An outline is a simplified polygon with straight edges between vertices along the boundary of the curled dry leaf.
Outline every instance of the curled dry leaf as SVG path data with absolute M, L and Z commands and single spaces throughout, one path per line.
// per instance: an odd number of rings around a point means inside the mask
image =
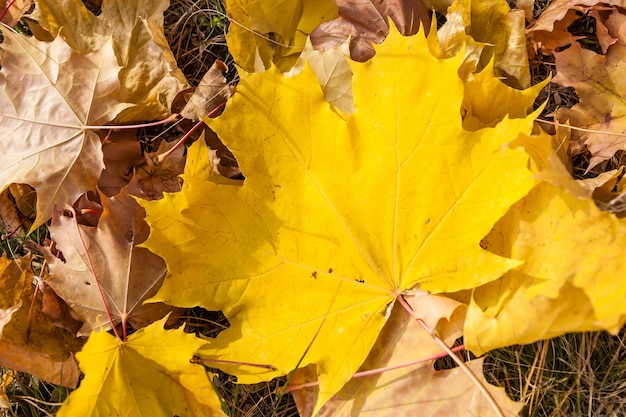
M 82 348 L 83 340 L 74 337 L 66 331 L 54 325 L 52 319 L 40 310 L 41 298 L 33 299 L 33 275 L 30 271 L 29 259 L 25 258 L 15 261 L 0 257 L 0 311 L 18 308 L 12 314 L 9 321 L 2 328 L 0 342 L 0 366 L 32 374 L 45 381 L 68 387 L 74 387 L 78 384 L 79 371 L 73 355 Z
M 619 35 L 617 42 L 609 48 L 606 55 L 599 55 L 589 50 L 584 49 L 575 41 L 568 49 L 555 54 L 557 74 L 553 81 L 564 86 L 573 86 L 580 100 L 573 108 L 562 108 L 557 111 L 557 116 L 561 122 L 569 121 L 571 125 L 593 131 L 572 131 L 570 149 L 573 154 L 581 153 L 586 146 L 592 156 L 587 170 L 610 158 L 619 150 L 623 150 L 626 145 L 626 82 L 623 77 L 626 66 L 626 38 L 624 33 L 626 26 L 626 14 L 614 13 L 607 19 L 606 24 L 610 32 Z
M 438 33 L 439 42 L 444 56 L 449 56 L 465 49 L 465 44 L 469 45 L 466 53 L 477 65 L 480 70 L 493 58 L 496 77 L 502 79 L 509 85 L 515 88 L 524 89 L 530 87 L 530 76 L 526 43 L 524 11 L 511 9 L 505 0 L 472 1 L 468 0 L 457 0 L 447 9 L 446 22 Z
M 181 190 L 182 181 L 178 176 L 183 173 L 185 162 L 185 149 L 181 146 L 168 155 L 165 159 L 159 161 L 159 156 L 169 151 L 177 142 L 170 142 L 162 141 L 157 151 L 145 154 L 144 158 L 144 162 L 135 168 L 136 183 L 139 193 L 131 193 L 149 200 L 156 200 L 162 198 L 164 192 L 176 192 Z
M 50 229 L 51 236 L 62 253 L 64 260 L 54 256 L 50 250 L 44 250 L 50 269 L 50 277 L 45 281 L 77 314 L 83 324 L 79 334 L 87 335 L 94 329 L 103 327 L 110 330 L 111 326 L 107 312 L 108 307 L 115 325 L 121 323 L 124 330 L 127 321 L 136 328 L 161 317 L 171 310 L 167 306 L 156 304 L 142 305 L 143 301 L 154 294 L 160 285 L 165 273 L 165 262 L 145 248 L 137 247 L 148 237 L 149 229 L 143 219 L 144 211 L 125 189 L 112 199 L 100 194 L 103 210 L 96 228 L 76 224 L 75 219 L 55 212 Z
M 134 167 L 140 164 L 144 161 L 144 157 L 140 143 L 137 139 L 137 129 L 124 129 L 126 130 L 111 131 L 105 132 L 102 148 L 105 168 L 102 172 L 98 182 L 98 189 L 108 196 L 113 196 L 119 193 L 121 189 L 127 185 L 131 179 Z
M 88 126 L 106 124 L 130 104 L 119 103 L 119 87 L 118 74 L 119 70 L 111 42 L 104 43 L 100 49 L 87 55 L 82 55 L 71 49 L 61 37 L 50 43 L 41 42 L 33 38 L 24 37 L 9 30 L 4 30 L 3 56 L 0 80 L 0 190 L 12 183 L 25 183 L 34 187 L 37 192 L 37 216 L 31 228 L 35 228 L 51 217 L 55 205 L 72 204 L 84 192 L 94 189 L 103 167 L 100 139 Z
M 371 0 L 367 1 L 347 0 L 334 0 L 338 7 L 340 17 L 334 20 L 320 24 L 311 34 L 311 41 L 314 48 L 320 50 L 327 50 L 337 48 L 349 40 L 350 57 L 354 60 L 360 62 L 365 62 L 374 56 L 375 52 L 372 43 L 380 44 L 385 38 L 389 32 L 388 18 L 391 18 L 400 33 L 406 36 L 415 35 L 422 23 L 427 34 L 431 23 L 430 12 L 421 0 Z
M 5 0 L 0 3 L 0 13 L 2 16 L 1 22 L 10 27 L 15 26 L 24 15 L 29 11 L 32 6 L 33 2 L 32 0 Z
M 216 60 L 204 76 L 189 99 L 186 105 L 180 113 L 182 117 L 196 121 L 212 112 L 219 106 L 225 102 L 232 94 L 231 90 L 223 73 L 228 71 L 228 67 L 220 60 Z

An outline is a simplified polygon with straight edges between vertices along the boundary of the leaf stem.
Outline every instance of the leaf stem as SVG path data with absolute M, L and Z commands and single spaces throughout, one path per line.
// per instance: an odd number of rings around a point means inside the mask
M 436 330 L 427 325 L 421 318 L 417 317 L 411 307 L 404 299 L 402 295 L 398 295 L 397 300 L 402 306 L 416 321 L 424 330 L 430 334 L 434 341 L 442 347 L 442 348 L 466 374 L 481 392 L 491 406 L 498 417 L 505 417 L 499 406 L 491 394 L 468 366 L 458 356 L 452 349 L 450 349 L 437 333 Z
M 166 152 L 162 154 L 157 157 L 157 162 L 161 163 L 171 154 L 178 148 L 183 145 L 188 138 L 205 123 L 203 120 L 200 120 L 170 149 Z M 225 106 L 226 102 L 223 102 L 208 113 L 206 116 L 208 118 L 215 116 L 215 114 Z
M 83 129 L 88 130 L 120 130 L 137 129 L 157 126 L 169 123 L 175 121 L 180 114 L 175 113 L 164 119 L 159 121 L 147 123 L 131 125 L 116 125 L 94 126 L 88 125 L 82 126 Z
M 385 372 L 415 365 L 435 360 L 443 357 L 448 356 L 448 352 L 444 351 L 427 357 L 406 363 L 392 366 L 365 371 L 355 373 L 351 378 L 358 378 L 378 374 Z M 319 385 L 319 381 L 314 381 L 308 383 L 283 387 L 282 394 L 298 390 Z M 452 352 L 457 352 L 465 349 L 464 345 L 460 345 L 451 349 Z
M 5 7 L 0 15 L 0 21 L 5 17 L 11 7 L 15 4 L 16 0 L 11 0 L 9 4 Z
M 547 120 L 545 119 L 537 118 L 536 121 L 542 123 L 550 124 L 556 127 L 563 127 L 568 129 L 573 130 L 589 133 L 593 133 L 602 134 L 621 137 L 626 137 L 626 133 L 622 133 L 606 131 L 592 129 L 588 129 L 580 127 L 573 126 L 561 123 Z
M 246 362 L 234 361 L 220 359 L 206 358 L 201 358 L 196 356 L 189 361 L 192 363 L 196 363 L 208 366 L 205 362 L 221 364 L 228 364 L 253 367 L 267 369 L 273 371 L 277 370 L 273 365 L 267 364 L 258 364 Z

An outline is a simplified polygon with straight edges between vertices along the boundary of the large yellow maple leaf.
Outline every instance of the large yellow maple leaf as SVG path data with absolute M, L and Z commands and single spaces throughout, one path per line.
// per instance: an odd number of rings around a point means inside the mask
M 472 288 L 495 279 L 520 262 L 493 255 L 478 246 L 481 239 L 514 202 L 526 194 L 532 186 L 526 151 L 506 145 L 521 132 L 531 132 L 532 119 L 505 120 L 493 128 L 469 132 L 462 129 L 459 112 L 464 88 L 456 73 L 463 56 L 441 61 L 430 55 L 423 34 L 404 39 L 394 29 L 369 63 L 352 65 L 356 112 L 346 117 L 328 105 L 310 67 L 291 79 L 273 68 L 261 74 L 240 74 L 242 80 L 222 116 L 209 123 L 236 156 L 246 179 L 243 184 L 213 178 L 204 147 L 198 143 L 189 153 L 182 191 L 157 202 L 143 202 L 152 233 L 145 245 L 165 259 L 171 274 L 155 298 L 168 304 L 224 310 L 232 325 L 201 351 L 208 358 L 271 365 L 264 367 L 219 365 L 247 384 L 287 373 L 298 365 L 317 364 L 320 383 L 319 406 L 339 391 L 366 358 L 387 319 L 395 298 L 414 286 L 430 292 L 447 292 Z

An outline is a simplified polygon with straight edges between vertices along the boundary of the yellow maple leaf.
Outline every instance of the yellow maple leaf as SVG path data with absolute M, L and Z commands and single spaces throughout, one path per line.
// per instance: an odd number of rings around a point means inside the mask
M 318 417 L 341 417 L 370 415 L 379 417 L 414 416 L 477 416 L 486 417 L 496 415 L 475 384 L 458 368 L 443 370 L 434 370 L 434 359 L 410 366 L 402 366 L 418 359 L 425 359 L 441 353 L 441 348 L 400 305 L 396 304 L 379 337 L 359 372 L 385 368 L 397 368 L 352 379 L 320 410 Z M 462 334 L 466 305 L 452 299 L 438 295 L 408 293 L 404 298 L 417 317 L 421 317 L 449 346 Z M 486 382 L 482 376 L 482 358 L 467 363 L 494 398 L 501 409 L 508 416 L 517 415 L 523 405 L 507 398 L 505 391 Z M 291 391 L 302 417 L 310 417 L 319 391 L 317 386 Z M 315 369 L 311 366 L 296 372 L 289 384 L 296 386 L 317 380 Z
M 229 51 L 237 64 L 249 71 L 263 71 L 272 62 L 285 71 L 292 67 L 305 45 L 306 38 L 321 22 L 334 19 L 338 14 L 336 5 L 330 0 L 225 0 L 225 6 L 232 23 L 226 36 Z
M 319 406 L 335 394 L 363 363 L 387 319 L 389 308 L 399 294 L 416 286 L 428 291 L 443 292 L 471 288 L 495 279 L 520 262 L 493 255 L 479 247 L 479 242 L 506 210 L 532 187 L 526 152 L 520 148 L 512 149 L 506 145 L 521 132 L 531 132 L 532 119 L 505 120 L 494 128 L 471 132 L 462 129 L 459 111 L 463 96 L 462 83 L 456 74 L 463 56 L 439 61 L 430 54 L 423 35 L 404 38 L 395 30 L 377 50 L 376 58 L 365 64 L 352 63 L 356 113 L 345 117 L 328 105 L 314 75 L 308 66 L 294 78 L 283 77 L 275 67 L 261 74 L 240 74 L 241 80 L 223 115 L 208 122 L 237 157 L 246 179 L 244 183 L 212 181 L 205 148 L 196 143 L 190 153 L 182 191 L 157 202 L 143 202 L 152 233 L 145 245 L 165 259 L 172 278 L 166 279 L 155 299 L 174 305 L 222 309 L 233 325 L 201 352 L 211 358 L 271 365 L 275 369 L 219 365 L 246 384 L 289 373 L 307 351 L 301 366 L 316 363 L 320 382 Z
M 621 307 L 626 296 L 624 248 L 626 244 L 626 223 L 610 213 L 601 211 L 583 188 L 573 180 L 554 152 L 550 148 L 550 138 L 545 134 L 531 141 L 542 170 L 536 177 L 545 181 L 533 189 L 527 196 L 515 204 L 482 243 L 495 253 L 516 259 L 524 259 L 525 263 L 506 273 L 503 277 L 476 290 L 469 308 L 465 328 L 465 343 L 475 353 L 479 354 L 498 347 L 528 343 L 561 335 L 568 332 L 598 330 L 602 329 L 617 333 L 626 320 L 626 311 Z
M 508 86 L 493 76 L 494 72 L 493 59 L 487 66 L 479 73 L 470 78 L 466 83 L 463 105 L 464 114 L 463 125 L 465 129 L 474 130 L 481 128 L 495 126 L 506 116 L 513 118 L 525 118 L 531 109 L 538 94 L 550 80 L 549 78 L 525 90 L 519 90 Z
M 165 318 L 137 331 L 124 342 L 103 331 L 93 332 L 81 352 L 76 355 L 85 376 L 78 389 L 72 392 L 58 412 L 59 417 L 72 416 L 109 416 L 113 415 L 163 417 L 177 416 L 182 417 L 201 417 L 224 416 L 220 402 L 203 367 L 190 363 L 195 350 L 205 342 L 181 330 L 163 330 Z

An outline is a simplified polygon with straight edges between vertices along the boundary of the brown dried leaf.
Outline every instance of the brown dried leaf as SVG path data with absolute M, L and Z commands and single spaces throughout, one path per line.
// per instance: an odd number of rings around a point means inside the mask
M 0 12 L 5 14 L 0 21 L 10 27 L 15 26 L 24 15 L 29 11 L 32 6 L 33 2 L 32 0 L 18 0 L 14 1 L 10 0 L 4 0 L 0 5 Z
M 141 191 L 141 197 L 150 200 L 157 200 L 163 198 L 163 192 L 175 192 L 180 191 L 182 185 L 182 181 L 179 177 L 184 171 L 185 160 L 184 147 L 179 147 L 172 153 L 167 156 L 163 161 L 159 161 L 159 156 L 169 151 L 177 142 L 170 142 L 162 141 L 157 151 L 145 154 L 145 162 L 135 168 L 137 184 Z
M 172 59 L 172 54 L 167 44 L 163 44 L 161 34 L 163 30 L 163 12 L 168 8 L 169 0 L 142 0 L 138 1 L 110 0 L 103 3 L 100 16 L 95 16 L 86 9 L 80 0 L 36 0 L 37 7 L 32 17 L 54 36 L 60 35 L 73 48 L 85 54 L 98 49 L 112 36 L 116 59 L 123 65 L 120 75 L 121 90 L 119 96 L 121 101 L 138 104 L 124 111 L 114 121 L 121 123 L 164 118 L 168 116 L 171 103 L 174 97 L 187 83 L 185 78 Z
M 556 0 L 551 2 L 543 11 L 539 17 L 532 26 L 528 28 L 527 33 L 533 44 L 535 51 L 545 54 L 551 54 L 555 51 L 570 44 L 581 37 L 574 37 L 566 30 L 574 21 L 580 17 L 580 13 L 586 13 L 590 11 L 606 10 L 608 6 L 625 8 L 626 4 L 625 0 L 604 0 L 601 2 L 594 0 Z M 604 16 L 597 15 L 599 25 L 597 26 L 599 38 L 603 38 L 601 42 L 604 51 L 611 41 L 601 33 L 603 24 L 602 20 Z
M 579 103 L 571 108 L 561 108 L 556 112 L 561 123 L 569 119 L 571 125 L 604 133 L 577 131 L 572 132 L 570 151 L 574 154 L 580 153 L 586 146 L 592 155 L 587 170 L 612 157 L 616 151 L 623 150 L 626 145 L 626 84 L 622 75 L 626 69 L 626 39 L 620 36 L 617 42 L 609 48 L 606 55 L 599 55 L 589 50 L 583 49 L 577 42 L 573 42 L 569 49 L 555 54 L 557 71 L 554 81 L 561 85 L 574 87 L 580 99 Z M 615 13 L 606 22 L 610 32 L 617 33 L 626 27 L 626 15 Z
M 19 213 L 18 209 L 9 189 L 8 188 L 0 193 L 0 220 L 2 223 L 2 231 L 5 236 L 10 236 L 14 234 L 21 234 L 26 232 L 26 229 L 23 217 Z
M 86 55 L 82 55 L 73 50 L 59 37 L 51 43 L 40 42 L 33 38 L 24 37 L 5 29 L 2 47 L 5 52 L 0 73 L 0 167 L 0 190 L 12 183 L 26 183 L 37 190 L 37 216 L 32 228 L 39 226 L 51 216 L 55 205 L 71 204 L 84 192 L 94 189 L 103 167 L 100 140 L 97 134 L 89 130 L 87 126 L 102 125 L 108 122 L 129 105 L 118 101 L 119 86 L 117 61 L 110 42 L 105 43 L 99 51 Z
M 82 322 L 76 319 L 75 315 L 65 301 L 58 296 L 43 280 L 39 286 L 42 293 L 42 311 L 52 319 L 55 326 L 65 329 L 71 334 L 76 335 L 78 331 L 82 326 Z
M 69 333 L 53 325 L 52 320 L 40 310 L 40 297 L 36 298 L 31 312 L 30 308 L 33 303 L 33 291 L 32 287 L 33 275 L 30 271 L 29 258 L 24 258 L 14 262 L 0 257 L 0 308 L 5 310 L 20 304 L 20 308 L 13 314 L 9 323 L 4 326 L 0 343 L 0 366 L 32 374 L 45 381 L 68 387 L 74 387 L 78 384 L 79 371 L 73 355 L 82 348 L 83 340 L 74 337 Z
M 326 51 L 338 47 L 350 39 L 350 55 L 353 60 L 363 62 L 372 58 L 375 53 L 371 43 L 379 44 L 385 39 L 389 32 L 388 20 L 389 16 L 401 33 L 406 36 L 417 34 L 420 26 L 420 22 L 424 25 L 426 34 L 430 28 L 430 12 L 421 0 L 371 0 L 367 1 L 349 0 L 334 0 L 339 8 L 340 18 L 320 24 L 311 34 L 311 41 L 315 49 Z
M 112 196 L 118 194 L 122 188 L 126 186 L 132 177 L 133 168 L 144 161 L 144 157 L 140 144 L 136 137 L 138 131 L 134 129 L 132 130 L 126 130 L 112 131 L 108 133 L 102 146 L 105 168 L 102 173 L 98 182 L 98 187 L 102 192 L 108 196 Z
M 189 99 L 186 105 L 180 113 L 182 117 L 196 121 L 210 113 L 227 100 L 232 94 L 231 90 L 223 73 L 227 72 L 228 68 L 222 61 L 216 60 L 204 76 Z
M 153 315 L 154 305 L 143 306 L 142 302 L 156 292 L 165 274 L 165 265 L 163 260 L 145 248 L 137 247 L 148 237 L 149 229 L 143 219 L 145 215 L 144 209 L 124 189 L 116 196 L 110 199 L 101 194 L 103 209 L 97 228 L 76 225 L 74 219 L 56 212 L 49 230 L 65 260 L 57 258 L 49 250 L 45 251 L 51 274 L 46 283 L 70 305 L 84 323 L 78 334 L 88 335 L 91 330 L 102 327 L 111 328 L 99 287 L 101 288 L 115 324 L 128 322 L 138 328 L 147 320 L 140 316 L 149 315 L 148 321 L 162 317 L 165 313 Z M 93 265 L 96 277 L 92 273 L 90 264 Z

